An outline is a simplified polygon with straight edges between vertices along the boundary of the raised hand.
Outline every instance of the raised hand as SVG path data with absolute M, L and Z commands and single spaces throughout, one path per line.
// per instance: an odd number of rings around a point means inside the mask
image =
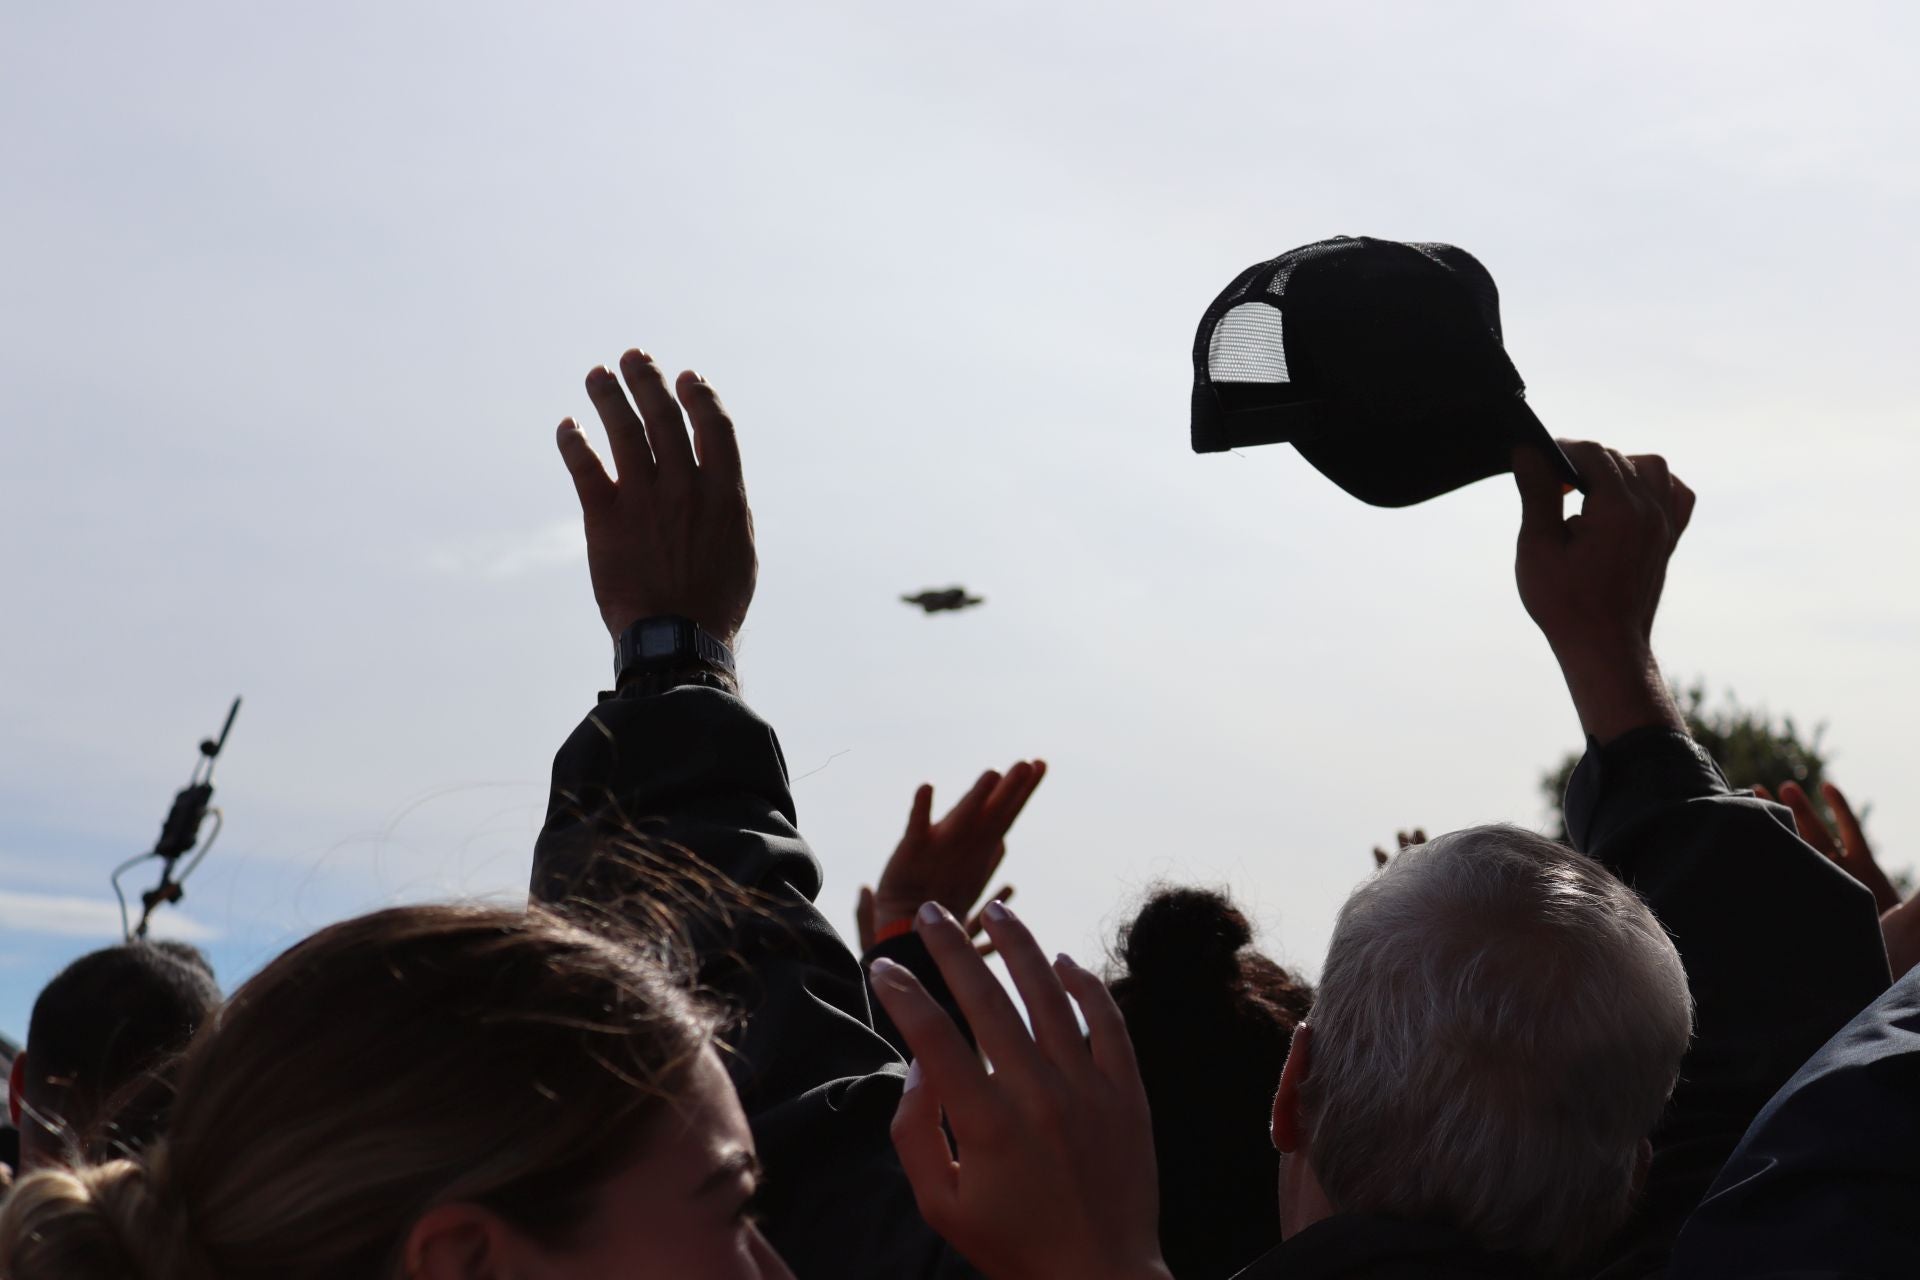
M 1793 813 L 1797 830 L 1803 840 L 1837 864 L 1872 893 L 1880 919 L 1892 977 L 1896 980 L 1920 962 L 1920 893 L 1902 903 L 1895 886 L 1877 862 L 1858 819 L 1840 788 L 1830 783 L 1822 784 L 1822 793 L 1835 819 L 1830 828 L 1800 784 L 1791 781 L 1781 784 L 1777 799 Z M 1762 785 L 1751 788 L 1760 799 L 1775 801 L 1775 795 Z
M 1593 443 L 1562 441 L 1561 447 L 1589 485 L 1581 511 L 1570 519 L 1564 515 L 1564 488 L 1558 471 L 1536 448 L 1516 448 L 1511 462 L 1524 507 L 1516 552 L 1516 578 L 1522 602 L 1555 651 L 1585 731 L 1603 743 L 1641 725 L 1658 724 L 1686 731 L 1652 657 L 1650 637 L 1670 558 L 1691 517 L 1696 498 L 1657 455 L 1626 456 Z
M 607 367 L 597 367 L 587 375 L 586 388 L 607 434 L 617 478 L 612 477 L 571 416 L 559 424 L 558 445 L 581 502 L 593 589 L 604 623 L 614 638 L 642 618 L 666 615 L 686 616 L 723 643 L 734 644 L 752 598 L 757 575 L 757 559 L 734 427 L 711 386 L 690 371 L 680 374 L 673 392 L 650 355 L 631 349 L 619 360 L 625 390 Z
M 1873 893 L 1877 911 L 1886 912 L 1900 904 L 1899 893 L 1875 859 L 1859 821 L 1839 787 L 1823 783 L 1822 792 L 1835 821 L 1831 828 L 1798 782 L 1788 781 L 1779 786 L 1778 800 L 1793 813 L 1800 837 L 1843 869 Z M 1761 799 L 1774 800 L 1774 796 L 1763 786 L 1752 788 Z
M 932 820 L 933 787 L 924 783 L 915 794 L 905 833 L 883 870 L 876 890 L 862 886 L 855 916 L 862 950 L 871 949 L 881 931 L 911 919 L 924 902 L 937 902 L 956 917 L 967 919 L 1006 854 L 1005 836 L 1048 771 L 1044 760 L 1016 762 L 1005 774 L 990 770 L 982 774 L 970 791 L 938 822 Z M 978 934 L 981 926 L 978 918 L 969 921 L 969 933 Z M 1011 887 L 1000 890 L 999 901 L 1011 896 Z
M 1396 831 L 1396 854 L 1416 845 L 1425 843 L 1428 838 L 1423 828 L 1416 827 L 1409 831 Z M 1374 846 L 1373 853 L 1376 868 L 1384 868 L 1391 860 L 1392 856 L 1382 846 Z
M 903 966 L 882 959 L 872 966 L 873 988 L 912 1049 L 915 1060 L 893 1124 L 894 1143 L 924 1218 L 991 1280 L 1170 1280 L 1157 1243 L 1158 1193 L 1149 1108 L 1123 1018 L 1103 983 L 1062 955 L 1051 967 L 1028 931 L 1003 904 L 989 904 L 985 926 L 1004 959 L 1032 1023 L 1032 1033 L 952 915 L 930 902 L 915 924 L 993 1068 L 991 1075 L 948 1016 Z M 1088 1025 L 1084 1037 L 1073 1013 L 1076 1001 Z

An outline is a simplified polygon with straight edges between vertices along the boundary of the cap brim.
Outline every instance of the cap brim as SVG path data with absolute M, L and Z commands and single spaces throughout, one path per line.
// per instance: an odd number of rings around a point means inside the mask
M 1372 505 L 1392 508 L 1413 505 L 1511 469 L 1511 452 L 1518 444 L 1540 447 L 1571 482 L 1578 484 L 1577 474 L 1532 410 L 1519 397 L 1411 425 L 1356 425 L 1339 434 L 1294 441 L 1294 447 L 1312 465 L 1349 494 Z
M 1539 448 L 1561 474 L 1563 482 L 1584 493 L 1585 484 L 1577 469 L 1567 457 L 1556 439 L 1523 399 L 1516 399 L 1517 408 L 1512 418 L 1513 446 L 1532 445 Z

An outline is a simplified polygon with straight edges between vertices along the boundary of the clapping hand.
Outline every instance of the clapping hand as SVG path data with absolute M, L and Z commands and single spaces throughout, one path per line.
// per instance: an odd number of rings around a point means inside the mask
M 1032 1032 L 953 916 L 930 902 L 915 925 L 993 1068 L 990 1074 L 951 1019 L 904 966 L 882 959 L 872 966 L 872 987 L 913 1051 L 914 1063 L 892 1127 L 894 1143 L 924 1218 L 991 1280 L 1170 1280 L 1158 1245 L 1158 1188 L 1148 1103 L 1124 1020 L 1103 982 L 1063 956 L 1051 966 L 1028 931 L 1002 903 L 985 909 L 986 926 L 1025 1005 Z M 1076 1001 L 1088 1027 L 1084 1036 L 1073 1012 Z
M 870 950 L 883 930 L 912 920 L 923 902 L 936 902 L 960 919 L 968 919 L 968 936 L 978 935 L 983 927 L 979 917 L 968 918 L 1006 854 L 1005 836 L 1046 774 L 1047 766 L 1042 760 L 1016 762 L 1005 774 L 990 770 L 982 774 L 973 787 L 941 820 L 932 821 L 933 787 L 924 783 L 915 794 L 905 833 L 882 872 L 877 889 L 862 886 L 855 911 L 861 951 Z M 1010 885 L 995 893 L 994 901 L 1003 901 L 1013 895 Z M 991 941 L 981 945 L 991 951 Z

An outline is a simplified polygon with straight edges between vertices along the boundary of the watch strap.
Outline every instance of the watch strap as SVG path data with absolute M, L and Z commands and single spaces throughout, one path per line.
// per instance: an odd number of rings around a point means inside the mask
M 733 656 L 728 646 L 687 618 L 675 615 L 664 615 L 641 619 L 624 630 L 614 643 L 615 686 L 621 686 L 636 673 L 704 665 L 731 677 L 735 670 Z

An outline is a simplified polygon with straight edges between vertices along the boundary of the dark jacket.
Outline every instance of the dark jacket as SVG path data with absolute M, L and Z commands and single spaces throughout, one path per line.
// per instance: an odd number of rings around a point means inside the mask
M 1238 1273 L 1234 1280 L 1534 1280 L 1543 1274 L 1523 1261 L 1509 1256 L 1487 1253 L 1461 1232 L 1445 1226 L 1363 1214 L 1341 1214 L 1306 1228 Z
M 1887 986 L 1886 961 L 1870 894 L 1797 837 L 1786 809 L 1731 792 L 1709 757 L 1684 734 L 1649 727 L 1588 750 L 1570 782 L 1565 808 L 1572 842 L 1636 889 L 1673 936 L 1695 1000 L 1695 1030 L 1671 1104 L 1652 1135 L 1653 1161 L 1635 1215 L 1601 1260 L 1598 1274 L 1613 1280 L 1661 1273 L 1678 1232 L 1763 1104 L 1815 1050 Z M 1344 1214 L 1303 1232 L 1242 1273 L 1243 1277 L 1451 1275 L 1508 1275 L 1511 1263 L 1475 1255 L 1463 1245 L 1446 1257 L 1446 1270 L 1421 1272 L 1435 1243 L 1406 1223 L 1402 1235 L 1373 1226 L 1348 1228 Z M 1295 1248 L 1324 1227 L 1327 1234 L 1303 1257 Z
M 1764 1108 L 1681 1234 L 1670 1274 L 1677 1278 L 1823 1276 L 1911 1276 L 1920 1271 L 1920 968 L 1908 973 L 1821 1049 Z
M 1753 1118 L 1802 1063 L 1888 985 L 1886 957 L 1870 892 L 1798 838 L 1787 810 L 1729 790 L 1710 758 L 1687 736 L 1665 729 L 1641 729 L 1586 754 L 1570 782 L 1565 808 L 1572 842 L 1636 889 L 1675 940 L 1695 1003 L 1695 1030 L 1672 1101 L 1652 1137 L 1654 1158 L 1636 1215 L 1610 1255 L 1608 1278 L 1657 1274 L 1662 1270 L 1682 1224 L 1700 1201 Z
M 812 904 L 821 884 L 820 868 L 798 832 L 784 759 L 771 728 L 736 698 L 714 689 L 688 686 L 652 696 L 604 699 L 557 752 L 547 821 L 535 848 L 532 887 L 536 901 L 614 904 L 631 884 L 625 873 L 593 855 L 611 838 L 637 827 L 662 851 L 644 893 L 691 925 L 704 983 L 729 999 L 744 1017 L 730 1036 L 729 1066 L 765 1168 L 765 1233 L 800 1280 L 909 1280 L 977 1276 L 920 1218 L 887 1134 L 905 1072 L 899 1056 L 874 1029 L 863 974 L 854 957 Z M 748 890 L 753 901 L 728 903 L 731 886 Z

